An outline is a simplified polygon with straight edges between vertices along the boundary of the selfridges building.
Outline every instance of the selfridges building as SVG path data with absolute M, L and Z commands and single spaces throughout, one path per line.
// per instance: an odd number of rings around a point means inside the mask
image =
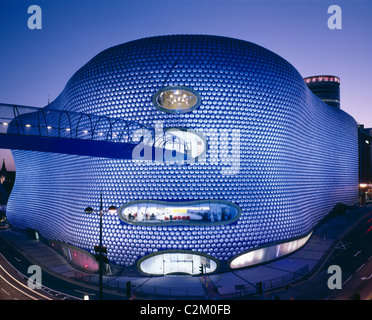
M 135 268 L 143 274 L 161 275 L 175 273 L 198 274 L 202 265 L 206 274 L 251 266 L 283 257 L 301 248 L 309 238 L 316 224 L 339 203 L 351 205 L 358 201 L 358 165 L 357 124 L 352 117 L 340 109 L 327 105 L 310 91 L 299 72 L 289 63 L 271 51 L 250 42 L 218 36 L 196 35 L 172 35 L 146 38 L 122 44 L 101 52 L 75 73 L 57 99 L 44 108 L 70 111 L 133 121 L 153 130 L 139 130 L 120 135 L 123 142 L 128 134 L 137 135 L 139 145 L 152 144 L 165 152 L 163 162 L 145 158 L 146 149 L 139 149 L 136 159 L 114 159 L 41 152 L 12 150 L 18 175 L 8 205 L 7 218 L 16 228 L 36 230 L 73 260 L 80 253 L 86 256 L 82 267 L 94 269 L 94 263 L 88 259 L 99 239 L 99 218 L 95 215 L 86 215 L 83 210 L 89 206 L 99 210 L 101 194 L 104 208 L 114 205 L 119 209 L 116 214 L 105 214 L 103 218 L 103 239 L 110 265 L 125 269 Z M 125 129 L 102 128 L 103 130 L 120 133 Z

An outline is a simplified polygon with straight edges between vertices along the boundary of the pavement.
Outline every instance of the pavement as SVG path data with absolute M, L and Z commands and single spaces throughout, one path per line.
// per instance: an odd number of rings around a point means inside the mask
M 132 299 L 207 299 L 211 300 L 224 299 L 291 299 L 293 290 L 298 292 L 302 290 L 304 299 L 308 291 L 312 289 L 310 280 L 316 275 L 336 247 L 342 244 L 343 237 L 368 214 L 372 212 L 372 203 L 352 209 L 346 214 L 336 216 L 318 226 L 314 231 L 308 242 L 298 251 L 282 259 L 263 265 L 206 276 L 178 276 L 172 275 L 159 277 L 137 276 L 124 275 L 120 276 L 104 276 L 104 287 L 111 292 L 117 292 L 117 299 L 126 299 L 126 282 L 130 280 L 132 287 Z M 98 284 L 98 275 L 86 273 L 73 267 L 65 258 L 45 243 L 28 237 L 26 233 L 21 232 L 10 229 L 0 229 L 0 237 L 33 263 L 41 266 L 43 270 L 67 281 L 77 281 L 83 285 Z M 256 284 L 261 281 L 263 285 L 263 294 L 257 294 Z

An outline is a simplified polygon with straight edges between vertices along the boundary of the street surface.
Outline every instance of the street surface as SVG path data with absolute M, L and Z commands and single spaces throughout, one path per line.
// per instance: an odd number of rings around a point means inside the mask
M 31 290 L 27 285 L 27 279 L 11 266 L 5 258 L 0 254 L 0 300 L 51 300 L 55 299 L 55 297 L 42 289 L 37 289 Z

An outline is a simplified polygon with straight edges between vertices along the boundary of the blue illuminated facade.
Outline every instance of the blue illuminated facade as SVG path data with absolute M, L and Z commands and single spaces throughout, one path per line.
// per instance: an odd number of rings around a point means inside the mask
M 207 272 L 217 272 L 225 268 L 238 268 L 271 260 L 292 252 L 305 244 L 315 225 L 338 203 L 350 205 L 358 202 L 358 136 L 357 125 L 353 118 L 342 110 L 327 105 L 312 93 L 297 70 L 285 60 L 274 53 L 253 43 L 224 37 L 200 35 L 173 35 L 141 39 L 110 48 L 97 55 L 73 75 L 58 98 L 45 108 L 71 111 L 136 121 L 150 128 L 160 124 L 165 132 L 168 128 L 191 129 L 200 135 L 200 159 L 193 163 L 174 164 L 151 161 L 111 159 L 27 151 L 13 151 L 17 171 L 16 182 L 8 204 L 8 219 L 16 227 L 37 229 L 43 236 L 93 253 L 99 237 L 98 217 L 84 214 L 84 208 L 90 206 L 98 210 L 101 191 L 105 208 L 114 205 L 120 208 L 118 215 L 104 215 L 103 243 L 107 247 L 109 262 L 122 267 L 137 266 L 142 272 L 156 274 L 176 272 L 197 273 L 184 264 L 189 259 L 208 266 Z M 157 255 L 179 261 L 179 266 L 158 266 Z M 177 94 L 186 101 L 177 105 L 169 101 Z M 162 218 L 152 218 L 151 210 Z

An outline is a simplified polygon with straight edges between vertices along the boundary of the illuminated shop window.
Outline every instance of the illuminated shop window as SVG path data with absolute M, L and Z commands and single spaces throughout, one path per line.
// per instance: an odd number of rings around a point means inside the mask
M 124 222 L 132 224 L 149 225 L 209 225 L 228 224 L 234 222 L 239 218 L 241 211 L 238 206 L 229 202 L 221 200 L 205 200 L 181 202 L 147 200 L 131 201 L 119 208 L 119 216 Z
M 155 94 L 153 98 L 153 102 L 158 109 L 165 112 L 172 113 L 183 113 L 190 112 L 199 106 L 201 101 L 200 96 L 193 90 L 189 88 L 181 86 L 173 86 L 171 87 L 167 87 L 162 89 Z
M 289 254 L 297 250 L 306 244 L 312 233 L 311 233 L 306 236 L 295 240 L 260 248 L 246 253 L 244 253 L 233 259 L 230 263 L 230 268 L 234 269 L 239 268 L 251 266 L 258 264 L 264 263 L 281 257 Z
M 138 264 L 141 271 L 147 274 L 157 275 L 178 274 L 198 275 L 200 271 L 201 266 L 204 273 L 209 273 L 213 272 L 217 269 L 218 265 L 216 261 L 207 255 L 188 252 L 186 251 L 180 252 L 164 252 L 151 255 L 139 260 Z

